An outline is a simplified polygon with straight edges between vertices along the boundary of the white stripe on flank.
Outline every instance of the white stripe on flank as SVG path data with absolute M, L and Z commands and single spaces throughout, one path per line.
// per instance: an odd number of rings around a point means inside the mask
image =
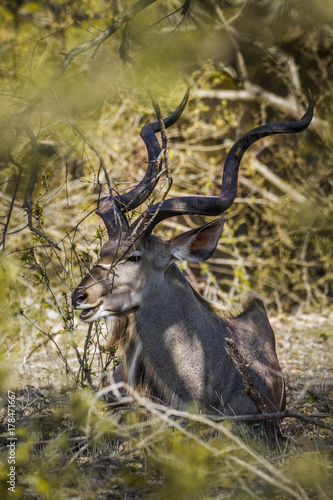
M 128 384 L 129 386 L 133 386 L 134 379 L 136 368 L 137 361 L 140 354 L 142 350 L 142 345 L 141 341 L 138 341 L 137 345 L 134 352 L 133 358 L 130 365 L 128 375 Z
M 281 396 L 280 400 L 280 404 L 278 410 L 281 411 L 282 405 L 283 400 L 285 395 L 285 384 L 284 379 L 281 373 L 280 378 L 282 386 Z
M 112 265 L 113 264 L 103 264 L 99 263 L 95 265 L 97 266 L 95 267 L 100 267 L 105 269 L 109 269 Z

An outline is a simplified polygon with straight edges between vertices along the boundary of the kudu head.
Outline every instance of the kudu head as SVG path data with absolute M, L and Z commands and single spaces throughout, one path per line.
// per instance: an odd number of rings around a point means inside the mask
M 128 221 L 128 214 L 146 201 L 158 182 L 162 169 L 161 148 L 155 134 L 160 128 L 158 121 L 144 126 L 140 134 L 146 146 L 148 154 L 148 167 L 142 181 L 130 191 L 121 195 L 107 197 L 100 200 L 97 213 L 103 220 L 108 231 L 109 241 L 102 247 L 100 259 L 74 291 L 72 297 L 73 308 L 82 310 L 80 317 L 83 321 L 91 322 L 103 317 L 117 316 L 132 312 L 149 303 L 150 298 L 163 283 L 165 273 L 177 260 L 200 261 L 208 259 L 214 252 L 222 231 L 224 219 L 220 218 L 204 226 L 187 232 L 167 241 L 153 235 L 152 232 L 157 223 L 173 216 L 189 214 L 193 215 L 220 216 L 230 207 L 236 196 L 239 165 L 246 150 L 256 141 L 267 136 L 283 133 L 297 133 L 306 129 L 310 123 L 313 115 L 313 102 L 310 94 L 308 109 L 302 118 L 297 122 L 275 123 L 258 127 L 245 134 L 233 145 L 228 154 L 224 166 L 221 193 L 215 197 L 193 196 L 168 199 L 150 206 L 130 225 Z M 166 128 L 176 122 L 184 110 L 189 94 L 188 90 L 183 101 L 173 114 L 163 121 Z

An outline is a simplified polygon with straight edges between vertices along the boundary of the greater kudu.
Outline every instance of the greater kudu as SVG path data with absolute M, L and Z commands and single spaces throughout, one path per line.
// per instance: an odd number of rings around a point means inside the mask
M 208 259 L 214 252 L 222 231 L 224 219 L 220 218 L 203 226 L 167 240 L 151 234 L 157 223 L 170 217 L 187 214 L 211 216 L 219 216 L 231 206 L 236 195 L 239 164 L 246 150 L 256 141 L 264 137 L 281 133 L 297 133 L 307 129 L 313 114 L 313 102 L 310 96 L 308 110 L 298 122 L 276 123 L 258 127 L 242 136 L 231 148 L 225 161 L 221 193 L 218 197 L 193 196 L 168 199 L 150 206 L 130 226 L 127 214 L 145 202 L 155 187 L 161 172 L 161 148 L 155 135 L 160 129 L 158 122 L 145 125 L 140 133 L 148 152 L 148 166 L 145 176 L 129 193 L 100 199 L 97 214 L 104 220 L 110 240 L 102 247 L 100 259 L 75 290 L 72 297 L 73 307 L 82 310 L 80 318 L 87 323 L 105 317 L 113 326 L 114 342 L 122 342 L 124 355 L 122 366 L 115 373 L 115 380 L 122 379 L 140 392 L 178 408 L 194 401 L 211 410 L 215 409 L 221 413 L 238 415 L 258 413 L 258 409 L 249 397 L 243 393 L 243 381 L 225 351 L 226 338 L 232 338 L 249 368 L 253 379 L 271 412 L 281 410 L 285 405 L 284 381 L 276 354 L 275 338 L 262 301 L 253 294 L 238 314 L 227 317 L 196 293 L 175 264 L 177 260 L 200 261 Z M 188 91 L 181 104 L 174 113 L 164 120 L 165 127 L 169 127 L 180 117 L 188 98 Z

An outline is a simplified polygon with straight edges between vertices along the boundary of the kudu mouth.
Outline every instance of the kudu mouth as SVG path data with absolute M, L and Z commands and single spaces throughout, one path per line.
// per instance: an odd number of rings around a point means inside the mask
M 95 315 L 100 308 L 103 303 L 102 299 L 101 301 L 98 305 L 94 307 L 90 307 L 86 309 L 83 309 L 82 313 L 80 315 L 80 319 L 82 319 L 82 321 L 86 321 L 90 318 Z
M 104 303 L 101 299 L 98 304 L 94 306 L 84 306 L 82 305 L 78 307 L 75 308 L 78 309 L 83 309 L 83 310 L 80 315 L 80 319 L 84 321 L 87 321 L 91 319 L 100 310 Z

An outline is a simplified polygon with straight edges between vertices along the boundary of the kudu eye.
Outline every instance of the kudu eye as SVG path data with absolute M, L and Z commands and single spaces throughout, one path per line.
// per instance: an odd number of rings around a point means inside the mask
M 141 255 L 137 254 L 134 254 L 130 256 L 127 260 L 127 262 L 131 262 L 138 263 L 141 259 Z

